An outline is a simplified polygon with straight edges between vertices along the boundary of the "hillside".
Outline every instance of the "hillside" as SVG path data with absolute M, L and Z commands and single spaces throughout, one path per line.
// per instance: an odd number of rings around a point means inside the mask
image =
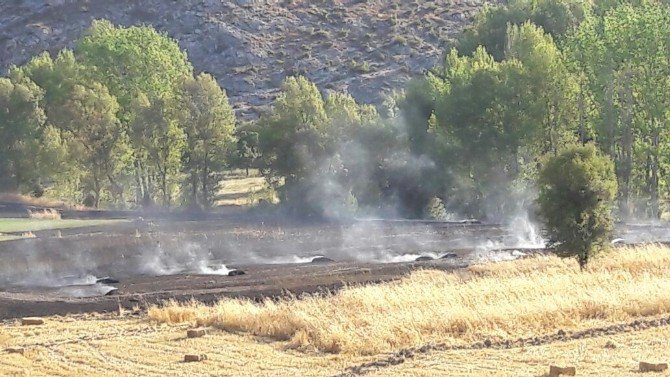
M 239 115 L 246 118 L 253 117 L 273 99 L 284 77 L 293 74 L 305 74 L 322 88 L 347 90 L 362 103 L 379 103 L 384 94 L 401 87 L 408 78 L 421 73 L 436 63 L 448 41 L 467 25 L 486 0 L 318 0 L 314 1 L 300 0 L 187 0 L 183 1 L 155 0 L 136 1 L 126 0 L 6 0 L 0 6 L 0 73 L 5 73 L 10 65 L 23 63 L 32 56 L 44 50 L 55 52 L 64 47 L 72 46 L 94 19 L 105 18 L 119 25 L 149 24 L 175 38 L 188 53 L 196 69 L 212 73 L 227 91 Z

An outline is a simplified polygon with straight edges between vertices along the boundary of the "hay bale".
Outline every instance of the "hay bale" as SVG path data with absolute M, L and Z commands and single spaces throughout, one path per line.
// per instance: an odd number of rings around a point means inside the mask
M 324 256 L 317 256 L 312 259 L 311 263 L 315 264 L 330 263 L 336 262 L 332 259 Z
M 197 355 L 189 354 L 184 356 L 184 362 L 200 362 L 208 359 L 206 355 Z
M 668 364 L 666 363 L 659 363 L 659 364 L 644 362 L 640 362 L 639 364 L 639 368 L 640 372 L 662 372 L 667 370 L 668 368 Z
M 575 376 L 576 374 L 576 368 L 574 367 L 566 367 L 550 366 L 549 376 L 551 377 L 566 376 Z
M 44 325 L 44 319 L 37 317 L 24 317 L 26 318 L 22 318 L 21 323 L 24 326 Z
M 197 338 L 205 336 L 207 333 L 206 329 L 202 328 L 198 328 L 194 329 L 191 329 L 187 330 L 187 337 L 190 338 Z
M 429 256 L 421 256 L 417 258 L 416 257 L 415 262 L 433 261 L 434 259 L 433 257 Z

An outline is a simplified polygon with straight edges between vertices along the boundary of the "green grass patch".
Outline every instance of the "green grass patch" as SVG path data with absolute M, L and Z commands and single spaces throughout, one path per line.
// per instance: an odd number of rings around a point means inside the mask
M 55 229 L 67 229 L 94 226 L 98 226 L 114 224 L 126 221 L 127 220 L 103 220 L 99 219 L 93 220 L 68 219 L 62 220 L 46 220 L 23 218 L 0 218 L 0 233 L 15 233 Z M 0 240 L 4 240 L 2 237 L 10 236 L 5 234 L 5 235 L 0 236 Z

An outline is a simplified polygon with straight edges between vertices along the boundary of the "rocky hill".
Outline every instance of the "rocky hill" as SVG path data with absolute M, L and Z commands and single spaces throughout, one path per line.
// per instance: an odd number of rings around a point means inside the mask
M 105 18 L 119 25 L 149 24 L 175 38 L 187 52 L 196 69 L 212 73 L 227 91 L 238 113 L 245 118 L 253 117 L 274 98 L 284 77 L 293 74 L 304 74 L 325 89 L 347 90 L 361 102 L 378 103 L 384 94 L 400 87 L 410 77 L 421 73 L 438 61 L 447 42 L 467 25 L 486 0 L 253 0 L 3 0 L 0 4 L 0 73 L 4 73 L 10 65 L 23 63 L 32 56 L 44 50 L 54 52 L 71 45 L 86 29 L 93 19 Z

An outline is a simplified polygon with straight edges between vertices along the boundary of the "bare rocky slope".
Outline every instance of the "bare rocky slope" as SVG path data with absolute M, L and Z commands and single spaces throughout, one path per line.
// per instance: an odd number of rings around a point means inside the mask
M 239 115 L 252 119 L 274 98 L 283 79 L 290 74 L 305 74 L 323 89 L 347 90 L 360 101 L 367 103 L 379 103 L 385 94 L 400 87 L 408 78 L 422 73 L 438 61 L 448 41 L 467 25 L 486 0 L 260 0 L 7 0 L 0 0 L 0 73 L 5 73 L 10 64 L 23 64 L 32 56 L 45 50 L 53 53 L 72 44 L 82 35 L 93 19 L 105 18 L 119 25 L 151 25 L 175 39 L 187 52 L 197 70 L 212 73 L 227 91 Z

